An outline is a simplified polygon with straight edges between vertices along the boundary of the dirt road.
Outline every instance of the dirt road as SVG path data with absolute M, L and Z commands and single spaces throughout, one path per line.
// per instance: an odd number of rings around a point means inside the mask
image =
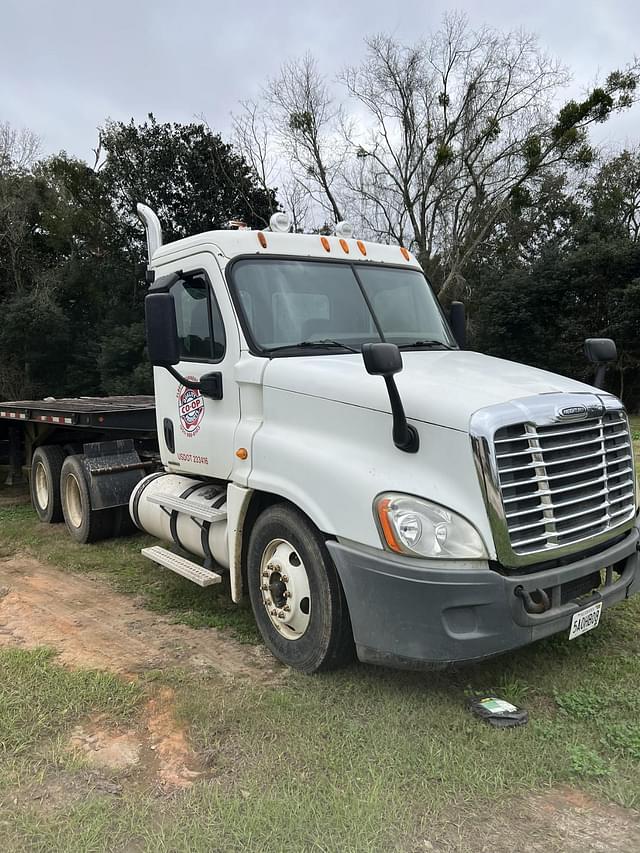
M 13 556 L 0 560 L 0 644 L 29 647 L 49 646 L 59 651 L 61 661 L 72 666 L 103 669 L 122 674 L 135 674 L 146 670 L 171 666 L 210 667 L 223 675 L 272 682 L 282 669 L 263 647 L 240 644 L 216 629 L 196 629 L 173 623 L 170 619 L 137 606 L 134 598 L 117 593 L 101 581 L 80 575 L 67 573 L 26 556 Z

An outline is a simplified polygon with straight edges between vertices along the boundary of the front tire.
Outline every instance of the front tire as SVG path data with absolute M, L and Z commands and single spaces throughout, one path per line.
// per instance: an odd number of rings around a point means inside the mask
M 61 447 L 54 445 L 46 445 L 37 448 L 32 456 L 30 478 L 30 492 L 32 504 L 40 520 L 45 523 L 58 523 L 63 521 L 63 514 L 60 493 L 60 485 L 61 471 L 65 458 L 65 454 Z
M 96 510 L 91 507 L 90 495 L 80 455 L 71 455 L 66 458 L 62 467 L 60 489 L 64 519 L 69 533 L 74 540 L 82 544 L 109 538 L 112 534 L 114 524 L 113 513 L 111 509 Z
M 287 504 L 277 504 L 269 507 L 259 516 L 250 535 L 247 558 L 247 578 L 251 603 L 258 627 L 265 643 L 275 657 L 289 666 L 307 674 L 337 668 L 353 658 L 353 640 L 346 601 L 337 573 L 321 535 L 303 514 Z

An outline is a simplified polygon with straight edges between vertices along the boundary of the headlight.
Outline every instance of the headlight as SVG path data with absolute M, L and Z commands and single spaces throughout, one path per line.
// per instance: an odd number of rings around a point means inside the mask
M 449 509 L 426 500 L 411 496 L 388 492 L 377 497 L 374 504 L 375 515 L 384 544 L 395 552 L 433 558 L 487 559 L 488 555 L 480 535 L 470 522 Z

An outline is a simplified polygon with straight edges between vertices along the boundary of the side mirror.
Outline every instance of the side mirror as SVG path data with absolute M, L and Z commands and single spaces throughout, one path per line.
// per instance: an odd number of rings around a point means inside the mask
M 366 343 L 362 345 L 362 355 L 367 372 L 372 375 L 391 376 L 402 371 L 403 367 L 402 358 L 399 348 L 395 344 L 385 343 Z
M 612 339 L 602 338 L 585 339 L 584 346 L 584 351 L 588 361 L 597 365 L 596 372 L 593 383 L 594 387 L 604 390 L 607 365 L 613 362 L 617 359 L 617 348 L 615 343 Z
M 199 389 L 203 396 L 216 400 L 219 400 L 223 398 L 222 378 L 222 372 L 217 371 L 202 375 L 198 383 Z
M 389 397 L 393 421 L 392 435 L 395 446 L 399 449 L 414 454 L 419 448 L 419 436 L 416 429 L 412 425 L 408 424 L 400 396 L 393 376 L 402 370 L 403 365 L 400 351 L 396 344 L 382 343 L 366 343 L 362 345 L 362 354 L 365 368 L 369 374 L 383 376 Z
M 602 338 L 585 339 L 584 346 L 584 351 L 587 358 L 590 362 L 598 364 L 607 364 L 617 360 L 617 348 L 615 343 L 612 339 Z
M 449 321 L 455 339 L 461 349 L 466 349 L 466 311 L 464 303 L 457 301 L 451 303 L 449 311 Z
M 145 299 L 145 319 L 146 335 L 149 357 L 152 365 L 166 367 L 179 363 L 180 357 L 174 299 L 172 294 L 166 292 L 148 293 Z

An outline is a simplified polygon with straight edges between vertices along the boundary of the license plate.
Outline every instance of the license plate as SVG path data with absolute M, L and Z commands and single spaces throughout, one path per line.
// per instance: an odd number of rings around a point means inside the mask
M 588 607 L 573 614 L 569 635 L 569 639 L 571 640 L 597 627 L 599 623 L 602 607 L 602 601 Z

